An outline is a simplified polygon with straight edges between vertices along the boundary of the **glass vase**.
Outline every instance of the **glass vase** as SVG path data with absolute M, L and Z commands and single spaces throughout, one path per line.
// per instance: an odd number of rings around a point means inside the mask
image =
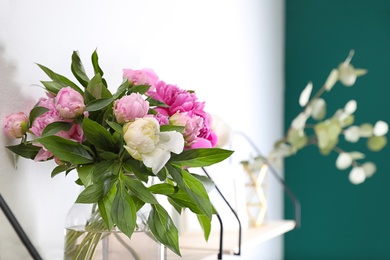
M 146 223 L 146 220 L 148 216 L 149 210 L 143 208 L 137 214 L 137 227 L 132 236 L 131 239 L 124 234 L 118 229 L 114 228 L 114 230 L 108 231 L 99 213 L 97 204 L 74 204 L 67 215 L 65 223 L 65 237 L 64 260 L 117 260 L 128 259 L 132 260 L 155 259 L 161 260 L 165 258 L 164 246 L 154 239 Z

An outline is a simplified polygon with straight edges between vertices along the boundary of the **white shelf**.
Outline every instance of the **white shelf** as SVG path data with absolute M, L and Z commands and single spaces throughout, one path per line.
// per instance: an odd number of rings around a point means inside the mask
M 204 240 L 203 233 L 199 232 L 191 232 L 180 235 L 180 245 L 182 256 L 182 258 L 178 257 L 168 250 L 167 251 L 167 260 L 208 260 L 217 259 L 217 255 L 219 251 L 219 230 L 216 230 L 211 233 L 208 243 Z M 242 235 L 242 239 L 241 250 L 249 250 L 254 247 L 257 246 L 266 241 L 281 235 L 295 228 L 295 221 L 291 220 L 281 220 L 279 221 L 273 221 L 267 222 L 258 227 L 251 227 L 243 230 Z M 232 255 L 238 251 L 238 231 L 231 231 L 229 230 L 224 232 L 223 241 L 223 254 Z

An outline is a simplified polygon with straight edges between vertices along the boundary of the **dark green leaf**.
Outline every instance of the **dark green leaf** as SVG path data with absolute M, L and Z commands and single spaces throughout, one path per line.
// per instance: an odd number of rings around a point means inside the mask
M 180 154 L 173 154 L 169 162 L 177 163 L 183 166 L 192 167 L 202 167 L 209 166 L 222 161 L 229 157 L 233 152 L 233 151 L 217 148 L 202 148 L 196 149 L 185 150 Z
M 112 218 L 112 214 L 111 212 L 112 206 L 117 190 L 115 185 L 113 185 L 111 189 L 98 203 L 99 210 L 103 220 L 110 231 L 114 225 L 114 222 Z
M 75 165 L 93 163 L 93 158 L 82 145 L 76 142 L 72 141 L 56 136 L 48 136 L 46 137 L 42 137 L 34 140 L 41 144 L 56 157 L 63 161 L 69 162 Z
M 27 144 L 21 143 L 22 144 L 11 146 L 6 146 L 7 149 L 18 155 L 28 159 L 34 159 L 38 153 L 40 151 L 41 147 L 35 146 L 31 144 Z
M 165 107 L 169 107 L 168 105 L 161 101 L 159 101 L 150 97 L 148 97 L 147 100 L 148 101 L 150 106 L 153 107 L 151 106 Z
M 137 180 L 125 175 L 123 175 L 122 181 L 123 181 L 125 185 L 130 191 L 133 194 L 141 200 L 145 202 L 145 203 L 154 204 L 158 203 L 156 199 L 148 189 L 143 185 L 141 181 Z
M 146 85 L 137 85 L 139 86 L 134 86 L 129 89 L 131 93 L 137 93 L 144 94 L 149 90 L 150 86 Z
M 126 160 L 123 166 L 127 172 L 131 172 L 134 173 L 135 176 L 142 181 L 147 182 L 149 177 L 150 176 L 154 176 L 154 174 L 140 161 L 132 159 L 128 159 L 130 160 Z
M 118 154 L 111 152 L 105 151 L 100 153 L 99 154 L 99 155 L 102 159 L 107 160 L 114 160 L 118 158 Z
M 134 231 L 136 224 L 136 212 L 134 203 L 130 195 L 129 195 L 121 182 L 119 182 L 117 188 L 117 192 L 113 202 L 111 212 L 113 221 L 124 234 L 131 238 L 132 234 Z
M 55 95 L 59 92 L 60 89 L 67 86 L 62 83 L 57 82 L 53 81 L 41 81 L 42 85 L 43 84 L 47 91 Z
M 104 192 L 102 183 L 95 183 L 97 184 L 92 184 L 88 186 L 81 192 L 76 200 L 76 203 L 96 203 L 103 198 Z
M 119 99 L 124 96 L 126 92 L 130 87 L 130 83 L 126 78 L 118 88 L 116 93 L 113 95 L 115 96 L 113 96 L 115 100 L 118 99 Z
M 148 220 L 148 224 L 152 233 L 156 239 L 170 249 L 175 253 L 180 256 L 180 251 L 178 237 L 178 231 L 174 223 L 167 212 L 161 205 L 157 204 L 153 204 Z
M 97 111 L 105 108 L 110 105 L 113 101 L 113 98 L 102 98 L 100 99 L 96 99 L 92 101 L 87 104 L 85 110 L 88 111 Z
M 65 131 L 66 132 L 70 130 L 73 124 L 68 122 L 54 122 L 49 124 L 48 124 L 42 132 L 41 136 L 43 137 L 46 136 L 54 135 L 61 131 Z
M 112 151 L 116 149 L 115 148 L 112 137 L 108 130 L 98 123 L 88 118 L 83 118 L 82 128 L 87 139 L 90 143 L 99 148 L 103 150 L 108 150 Z
M 100 67 L 98 61 L 98 55 L 96 49 L 93 53 L 91 58 L 95 74 L 101 74 L 99 75 L 103 76 L 103 71 Z
M 48 111 L 50 110 L 48 108 L 36 106 L 37 107 L 35 107 L 30 111 L 29 118 L 29 122 L 30 126 L 31 126 L 35 119 Z
M 55 82 L 62 85 L 69 86 L 78 92 L 83 95 L 83 93 L 81 89 L 73 82 L 67 78 L 61 75 L 54 72 L 48 68 L 42 65 L 38 64 L 37 64 L 49 77 L 50 78 Z
M 109 121 L 105 122 L 113 129 L 118 133 L 123 134 L 123 130 L 122 126 L 115 122 Z
M 88 76 L 87 76 L 83 65 L 77 52 L 75 50 L 72 55 L 71 71 L 78 81 L 85 87 L 87 87 L 89 80 Z
M 172 177 L 176 182 L 181 189 L 188 194 L 192 201 L 194 203 L 198 206 L 205 215 L 211 219 L 212 213 L 212 207 L 207 193 L 202 183 L 197 179 L 186 171 L 178 168 L 167 165 L 167 169 Z
M 52 170 L 51 175 L 52 178 L 62 172 L 64 172 L 68 170 L 69 170 L 69 166 L 64 164 L 65 165 L 60 165 L 56 167 Z
M 96 74 L 89 82 L 86 88 L 87 91 L 96 99 L 106 98 L 110 98 L 113 96 L 112 95 L 107 88 L 103 82 L 103 80 L 100 74 Z
M 77 168 L 78 176 L 84 186 L 89 186 L 93 181 L 93 173 L 96 166 L 96 164 L 87 164 Z

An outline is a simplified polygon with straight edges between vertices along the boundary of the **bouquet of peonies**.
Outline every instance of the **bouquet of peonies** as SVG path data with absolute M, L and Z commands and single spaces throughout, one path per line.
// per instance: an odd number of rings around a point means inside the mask
M 157 75 L 150 69 L 137 70 L 123 69 L 123 82 L 114 94 L 110 92 L 98 62 L 98 56 L 95 50 L 92 56 L 94 74 L 93 78 L 88 77 L 77 52 L 72 55 L 71 71 L 81 86 L 44 66 L 37 64 L 51 80 L 41 82 L 47 92 L 47 97 L 40 99 L 27 115 L 22 112 L 9 115 L 5 120 L 4 130 L 8 137 L 21 139 L 20 144 L 6 147 L 19 156 L 39 161 L 54 160 L 57 165 L 52 171 L 51 176 L 76 170 L 78 174 L 77 184 L 85 187 L 76 200 L 77 203 L 95 203 L 107 230 L 118 228 L 130 238 L 136 227 L 136 213 L 146 204 L 150 204 L 151 209 L 147 222 L 153 237 L 176 253 L 180 254 L 177 229 L 169 215 L 156 198 L 157 194 L 165 196 L 177 211 L 187 208 L 196 213 L 202 227 L 209 227 L 213 211 L 209 198 L 202 182 L 204 178 L 189 172 L 190 167 L 205 167 L 219 162 L 229 157 L 232 151 L 215 148 L 218 139 L 211 127 L 212 120 L 210 115 L 204 111 L 204 102 L 199 101 L 194 92 L 181 89 L 158 79 Z M 209 228 L 205 228 L 205 237 L 208 238 Z

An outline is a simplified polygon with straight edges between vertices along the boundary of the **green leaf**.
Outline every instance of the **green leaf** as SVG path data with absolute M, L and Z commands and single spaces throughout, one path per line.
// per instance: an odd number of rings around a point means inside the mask
M 54 72 L 48 68 L 42 65 L 38 64 L 37 64 L 46 74 L 50 78 L 55 82 L 62 85 L 69 86 L 78 92 L 83 95 L 83 91 L 73 82 L 67 78 L 61 75 Z
M 110 231 L 113 228 L 114 224 L 111 211 L 113 202 L 117 191 L 116 186 L 117 185 L 113 185 L 111 189 L 98 203 L 99 210 L 103 220 Z
M 93 173 L 96 166 L 96 164 L 88 164 L 86 165 L 81 166 L 83 167 L 78 167 L 77 170 L 79 179 L 80 179 L 85 187 L 89 186 L 93 181 Z
M 123 133 L 123 129 L 121 125 L 115 122 L 111 121 L 107 121 L 106 123 L 113 129 L 118 133 L 122 135 Z
M 134 203 L 131 197 L 127 192 L 122 182 L 119 182 L 117 186 L 117 192 L 113 201 L 112 206 L 111 212 L 113 221 L 124 234 L 131 238 L 132 234 L 134 231 L 136 224 L 136 212 Z
M 150 86 L 146 85 L 137 85 L 139 86 L 134 86 L 129 89 L 129 92 L 134 93 L 144 94 L 149 90 Z
M 78 51 L 74 51 L 72 55 L 71 71 L 78 81 L 85 87 L 87 87 L 89 80 L 88 76 L 87 76 L 83 65 L 77 52 Z
M 180 256 L 180 251 L 178 237 L 178 231 L 174 223 L 167 212 L 161 205 L 157 204 L 153 204 L 148 220 L 148 225 L 152 233 L 156 239 L 170 249 L 175 253 Z
M 53 81 L 41 81 L 42 85 L 43 84 L 47 91 L 55 95 L 59 92 L 61 88 L 68 86 L 66 85 L 65 84 Z
M 31 144 L 27 144 L 21 143 L 22 144 L 11 146 L 6 146 L 7 149 L 18 155 L 28 159 L 34 159 L 38 153 L 40 151 L 41 147 L 35 146 Z
M 120 169 L 120 165 L 117 161 L 113 161 L 103 160 L 97 164 L 93 172 L 93 181 L 96 182 L 101 181 L 106 177 L 104 176 L 114 175 L 118 175 Z
M 370 150 L 376 152 L 381 150 L 386 146 L 387 142 L 387 140 L 386 136 L 371 136 L 373 137 L 369 137 L 367 141 L 367 145 Z
M 342 129 L 338 120 L 336 119 L 332 119 L 324 122 L 319 123 L 315 125 L 314 129 L 317 137 L 318 146 L 320 150 L 320 152 L 324 155 L 328 155 L 334 148 L 337 144 L 339 140 L 339 136 L 342 130 Z
M 109 106 L 113 102 L 113 98 L 102 98 L 100 99 L 96 99 L 92 101 L 87 104 L 85 110 L 88 111 L 96 111 L 101 110 Z
M 211 223 L 210 219 L 206 216 L 202 214 L 197 214 L 197 218 L 199 222 L 201 227 L 202 227 L 204 233 L 204 237 L 206 241 L 208 241 L 211 230 Z
M 90 143 L 99 148 L 103 150 L 115 151 L 115 146 L 111 135 L 108 130 L 98 123 L 88 118 L 83 118 L 82 128 L 87 139 Z
M 124 80 L 120 86 L 118 87 L 117 92 L 113 95 L 115 96 L 113 96 L 115 100 L 116 100 L 124 96 L 126 92 L 130 87 L 131 86 L 129 81 L 127 80 L 129 79 L 124 79 Z
M 48 108 L 36 106 L 37 107 L 35 107 L 30 111 L 29 118 L 29 125 L 31 126 L 35 119 L 48 111 L 50 110 Z
M 68 170 L 69 170 L 70 167 L 69 166 L 64 164 L 65 165 L 61 165 L 57 166 L 52 170 L 51 175 L 52 178 L 62 172 L 64 172 Z
M 112 95 L 104 84 L 103 81 L 103 80 L 100 74 L 96 74 L 89 82 L 86 88 L 87 91 L 96 99 L 106 98 L 110 98 L 113 96 Z
M 134 173 L 135 176 L 142 181 L 147 182 L 149 177 L 150 176 L 154 176 L 150 169 L 149 169 L 140 161 L 132 159 L 128 159 L 130 160 L 126 160 L 123 165 L 126 171 Z
M 150 106 L 153 107 L 151 106 L 165 107 L 169 107 L 168 105 L 163 102 L 157 100 L 150 97 L 148 97 L 147 100 L 149 102 L 149 106 Z
M 102 159 L 107 160 L 113 160 L 118 159 L 118 154 L 116 153 L 111 152 L 107 151 L 102 151 L 104 152 L 99 153 L 99 155 Z
M 202 148 L 196 149 L 185 150 L 180 154 L 173 154 L 169 162 L 178 163 L 184 166 L 191 167 L 203 167 L 211 165 L 222 161 L 229 157 L 233 152 L 233 151 L 217 148 Z
M 69 162 L 75 165 L 93 163 L 93 158 L 82 145 L 76 142 L 72 141 L 56 136 L 48 136 L 46 137 L 42 137 L 34 140 L 41 144 L 49 151 L 55 156 L 64 161 Z
M 102 183 L 96 183 L 88 186 L 81 192 L 76 200 L 76 203 L 96 203 L 103 198 L 104 192 Z
M 104 74 L 102 69 L 100 68 L 98 60 L 98 55 L 96 49 L 93 53 L 91 58 L 93 67 L 94 69 L 94 73 L 96 74 L 100 74 L 102 77 L 103 75 Z
M 185 128 L 184 126 L 167 125 L 166 125 L 162 125 L 160 126 L 160 130 L 161 132 L 170 131 L 176 131 L 180 133 L 182 133 Z
M 299 131 L 293 128 L 290 128 L 288 132 L 287 139 L 288 142 L 297 150 L 301 149 L 307 145 L 308 139 L 305 133 L 306 132 L 301 133 L 301 131 Z
M 43 137 L 57 134 L 58 132 L 63 131 L 68 132 L 71 128 L 73 124 L 68 122 L 54 122 L 47 125 L 42 132 L 41 136 Z
M 141 181 L 137 180 L 125 175 L 123 175 L 122 181 L 123 181 L 125 185 L 130 191 L 133 194 L 141 200 L 145 202 L 145 203 L 154 204 L 158 203 L 156 199 L 148 189 L 143 185 Z
M 172 166 L 168 164 L 167 166 L 166 166 L 170 174 L 175 181 L 182 190 L 187 193 L 194 203 L 199 207 L 203 214 L 204 214 L 211 219 L 212 213 L 212 208 L 207 192 L 204 187 L 202 183 L 196 178 L 186 171 Z

